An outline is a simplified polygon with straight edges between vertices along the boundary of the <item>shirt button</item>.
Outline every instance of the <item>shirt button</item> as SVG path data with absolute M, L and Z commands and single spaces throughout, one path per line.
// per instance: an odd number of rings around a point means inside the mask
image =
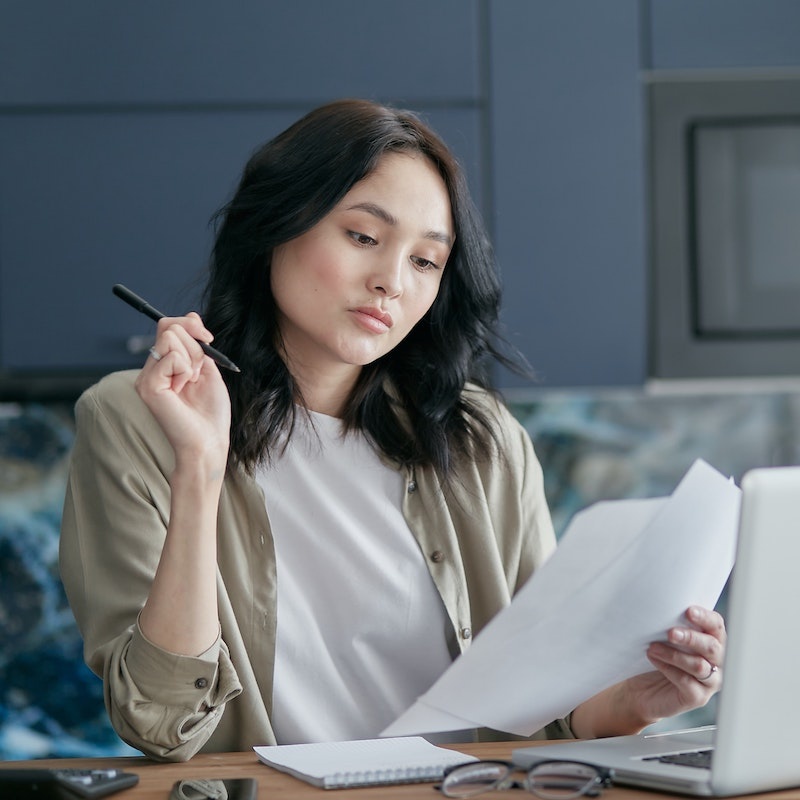
M 439 563 L 443 561 L 445 557 L 443 552 L 439 550 L 431 552 L 430 556 L 431 560 L 435 563 Z
M 467 626 L 461 629 L 461 635 L 463 639 L 467 640 L 471 638 L 472 634 L 471 628 Z
M 208 686 L 208 679 L 204 677 L 199 677 L 194 683 L 195 688 L 200 689 L 206 689 Z
M 416 491 L 417 487 L 417 485 L 416 481 L 412 480 L 407 484 L 407 489 L 408 493 L 412 493 Z

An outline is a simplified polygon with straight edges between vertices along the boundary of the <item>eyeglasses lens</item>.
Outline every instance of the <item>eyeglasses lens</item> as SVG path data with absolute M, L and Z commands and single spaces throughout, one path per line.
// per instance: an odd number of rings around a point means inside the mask
M 511 769 L 505 764 L 486 761 L 460 766 L 450 771 L 445 777 L 441 786 L 441 791 L 445 796 L 453 798 L 469 798 L 495 789 L 510 775 Z
M 596 769 L 590 765 L 567 762 L 555 762 L 541 764 L 534 767 L 528 772 L 527 787 L 532 793 L 545 800 L 566 800 L 588 794 L 594 795 L 598 794 L 597 787 L 599 774 Z

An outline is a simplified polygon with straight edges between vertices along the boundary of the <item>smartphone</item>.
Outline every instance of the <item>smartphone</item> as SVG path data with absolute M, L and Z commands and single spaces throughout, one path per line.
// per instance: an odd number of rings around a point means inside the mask
M 9 768 L 0 770 L 0 798 L 18 800 L 97 800 L 138 784 L 138 775 L 113 768 L 107 769 L 72 768 L 40 769 Z
M 173 785 L 169 800 L 257 800 L 257 780 L 252 778 L 214 779 L 200 778 L 179 780 Z

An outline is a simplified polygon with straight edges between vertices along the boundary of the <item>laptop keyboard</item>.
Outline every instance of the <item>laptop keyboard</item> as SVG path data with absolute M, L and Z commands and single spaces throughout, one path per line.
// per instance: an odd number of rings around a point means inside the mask
M 658 761 L 662 763 L 667 763 L 709 769 L 711 765 L 712 748 L 707 750 L 693 751 L 657 756 L 642 759 L 648 761 Z

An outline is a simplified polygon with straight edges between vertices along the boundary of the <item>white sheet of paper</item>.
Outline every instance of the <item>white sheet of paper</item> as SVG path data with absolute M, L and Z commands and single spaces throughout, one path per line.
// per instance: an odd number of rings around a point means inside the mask
M 644 655 L 649 642 L 665 638 L 667 629 L 681 621 L 688 605 L 715 606 L 734 563 L 741 490 L 705 462 L 697 460 L 669 498 L 601 502 L 575 515 L 554 554 L 515 596 L 514 601 L 491 621 L 465 652 L 416 703 L 383 731 L 381 736 L 401 736 L 485 726 L 527 737 L 553 720 L 563 716 L 594 694 L 624 679 L 653 669 Z

